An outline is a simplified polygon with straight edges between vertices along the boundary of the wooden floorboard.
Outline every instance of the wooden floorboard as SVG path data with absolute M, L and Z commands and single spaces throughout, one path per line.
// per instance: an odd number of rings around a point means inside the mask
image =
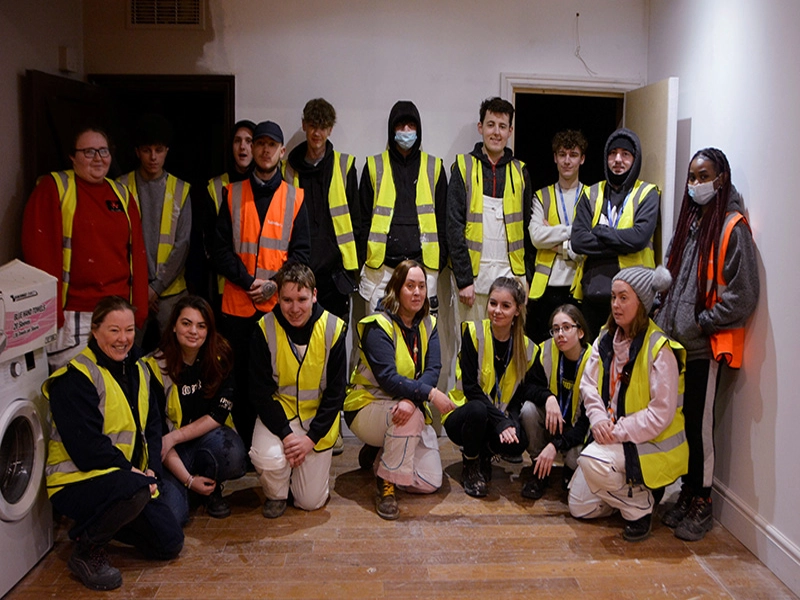
M 796 598 L 775 576 L 719 524 L 699 543 L 681 542 L 655 519 L 652 537 L 635 545 L 622 540 L 620 517 L 583 522 L 570 518 L 561 486 L 554 483 L 541 500 L 533 502 L 520 497 L 521 482 L 529 475 L 530 465 L 495 464 L 489 497 L 476 500 L 465 495 L 460 484 L 460 455 L 447 439 L 440 440 L 446 480 L 440 492 L 425 497 L 399 493 L 400 519 L 388 523 L 374 514 L 375 479 L 357 466 L 358 441 L 349 438 L 342 455 L 333 459 L 331 499 L 325 507 L 310 514 L 290 507 L 282 518 L 267 521 L 260 515 L 263 496 L 253 475 L 229 484 L 226 491 L 234 511 L 230 519 L 214 520 L 198 508 L 187 527 L 185 548 L 177 559 L 167 562 L 144 561 L 134 550 L 115 544 L 108 550 L 112 563 L 123 571 L 124 585 L 119 591 L 91 594 L 65 568 L 71 550 L 66 519 L 56 524 L 56 547 L 7 595 L 8 600 L 54 598 L 66 599 L 91 597 L 177 599 L 312 598 L 373 599 L 390 598 L 460 599 L 479 598 L 565 598 L 633 600 L 644 598 L 680 598 L 789 599 Z

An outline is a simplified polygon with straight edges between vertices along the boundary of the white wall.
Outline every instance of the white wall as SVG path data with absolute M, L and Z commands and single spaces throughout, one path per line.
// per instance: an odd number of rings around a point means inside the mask
M 19 233 L 23 208 L 25 204 L 22 160 L 24 145 L 22 118 L 21 79 L 27 69 L 58 74 L 58 46 L 71 46 L 78 52 L 79 69 L 81 72 L 83 39 L 81 0 L 52 0 L 45 3 L 10 1 L 0 2 L 0 103 L 0 189 L 4 190 L 0 198 L 0 265 L 18 256 L 20 247 Z
M 720 493 L 716 511 L 722 522 L 795 591 L 800 594 L 800 514 L 798 510 L 800 471 L 796 447 L 800 410 L 798 399 L 797 358 L 800 354 L 800 325 L 796 310 L 800 289 L 798 262 L 793 249 L 800 222 L 800 204 L 792 190 L 797 171 L 797 144 L 800 120 L 797 104 L 800 86 L 797 58 L 800 53 L 800 4 L 793 0 L 764 0 L 757 3 L 746 0 L 651 0 L 648 60 L 648 77 L 651 82 L 671 75 L 680 77 L 679 128 L 685 139 L 677 167 L 685 173 L 691 153 L 710 144 L 724 150 L 732 166 L 732 180 L 744 196 L 760 258 L 761 297 L 756 314 L 749 325 L 744 369 L 735 376 L 724 399 L 717 404 L 716 481 Z
M 576 12 L 580 12 L 582 54 L 599 77 L 645 80 L 647 12 L 643 0 L 570 0 L 562 2 L 503 0 L 491 3 L 456 0 L 355 0 L 351 1 L 305 0 L 286 2 L 247 0 L 210 0 L 209 33 L 185 32 L 170 41 L 170 34 L 125 30 L 114 25 L 124 20 L 124 0 L 85 0 L 87 73 L 209 73 L 237 75 L 237 117 L 274 120 L 282 125 L 290 146 L 300 140 L 300 114 L 307 99 L 322 95 L 336 106 L 339 121 L 331 139 L 338 148 L 362 158 L 385 148 L 388 112 L 397 99 L 412 99 L 419 107 L 423 122 L 423 147 L 450 162 L 456 153 L 470 150 L 477 138 L 478 105 L 483 98 L 500 94 L 500 72 L 516 72 L 583 77 L 589 77 L 574 53 Z M 162 59 L 158 52 L 168 46 L 171 51 Z

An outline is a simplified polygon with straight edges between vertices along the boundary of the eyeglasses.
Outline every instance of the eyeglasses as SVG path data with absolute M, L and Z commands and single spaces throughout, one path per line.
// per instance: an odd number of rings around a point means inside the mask
M 550 330 L 550 334 L 554 337 L 562 332 L 566 335 L 570 333 L 574 329 L 579 329 L 581 325 L 575 324 L 565 324 L 561 327 L 557 326 L 553 326 Z
M 110 150 L 108 147 L 94 148 L 88 147 L 86 148 L 76 148 L 74 152 L 82 152 L 85 158 L 90 160 L 94 159 L 97 154 L 102 158 L 108 158 L 110 155 Z

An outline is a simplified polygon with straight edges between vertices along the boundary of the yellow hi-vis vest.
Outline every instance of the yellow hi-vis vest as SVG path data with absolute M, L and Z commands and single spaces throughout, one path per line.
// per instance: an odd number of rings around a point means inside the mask
M 668 485 L 688 472 L 688 464 L 689 450 L 684 427 L 685 422 L 683 412 L 684 377 L 686 353 L 683 347 L 677 342 L 669 338 L 651 319 L 645 334 L 645 341 L 635 360 L 625 399 L 625 411 L 627 415 L 646 409 L 651 399 L 650 394 L 649 376 L 653 362 L 661 348 L 668 344 L 678 361 L 679 369 L 678 402 L 675 415 L 672 420 L 660 434 L 653 439 L 643 443 L 636 444 L 644 482 L 650 488 L 656 488 Z M 598 360 L 598 390 L 602 397 L 604 371 L 603 362 Z M 602 329 L 601 336 L 609 335 L 607 329 Z
M 228 186 L 230 182 L 230 179 L 228 173 L 224 173 L 223 175 L 210 179 L 208 183 L 207 189 L 210 197 L 215 207 L 216 213 L 218 216 L 222 201 L 222 189 Z M 223 292 L 225 279 L 223 275 L 217 274 L 217 289 L 220 296 Z
M 396 193 L 388 150 L 381 154 L 367 158 L 367 165 L 371 183 L 374 191 L 372 220 L 368 239 L 366 265 L 373 269 L 378 269 L 384 264 L 387 239 L 393 217 L 396 198 Z M 441 159 L 431 156 L 424 152 L 420 152 L 420 165 L 416 188 L 415 201 L 421 238 L 422 260 L 425 267 L 435 271 L 439 271 L 439 241 L 435 213 L 435 187 L 441 173 L 442 165 Z
M 480 370 L 478 374 L 478 381 L 481 389 L 492 401 L 495 407 L 505 413 L 508 405 L 518 387 L 516 368 L 513 359 L 509 362 L 499 382 L 497 382 L 494 361 L 494 352 L 493 339 L 490 320 L 486 319 L 480 322 L 462 322 L 462 334 L 468 332 L 476 349 Z M 456 365 L 456 387 L 447 394 L 456 407 L 462 406 L 468 401 L 463 390 L 462 371 L 459 359 Z M 538 347 L 525 336 L 526 363 L 528 370 L 532 365 L 538 353 Z M 451 412 L 440 417 L 443 424 L 446 420 Z M 526 377 L 524 373 L 520 376 L 520 382 Z
M 149 392 L 150 372 L 141 361 L 137 361 L 136 366 L 139 378 L 139 385 L 137 402 L 140 422 L 138 428 L 128 402 L 120 386 L 108 370 L 98 365 L 94 352 L 86 347 L 81 353 L 71 360 L 69 364 L 85 375 L 96 388 L 98 396 L 98 407 L 104 419 L 103 432 L 128 461 L 132 459 L 137 433 L 145 431 L 149 409 Z M 52 496 L 67 485 L 104 475 L 119 469 L 114 467 L 83 472 L 73 462 L 64 445 L 51 415 L 49 420 L 52 424 L 45 471 L 48 496 Z M 58 370 L 43 383 L 42 390 L 45 397 L 50 400 L 49 387 L 54 379 L 66 373 L 68 365 Z M 144 472 L 149 464 L 147 444 L 144 438 L 142 444 L 142 459 L 140 464 L 135 466 Z
M 269 347 L 272 372 L 278 387 L 272 398 L 280 403 L 288 420 L 299 418 L 302 425 L 315 417 L 323 394 L 327 386 L 327 369 L 330 350 L 345 332 L 345 322 L 324 310 L 319 319 L 314 323 L 310 339 L 303 357 L 300 361 L 293 351 L 287 334 L 275 317 L 273 313 L 266 314 L 259 321 L 259 327 Z M 337 417 L 326 435 L 316 443 L 314 450 L 320 452 L 330 449 L 338 438 L 340 425 Z
M 526 275 L 524 244 L 525 234 L 523 212 L 524 179 L 521 171 L 526 164 L 514 158 L 506 166 L 506 175 L 503 196 L 503 210 L 509 262 L 514 275 L 522 276 Z M 465 185 L 467 199 L 469 203 L 466 216 L 465 235 L 474 278 L 478 275 L 483 244 L 483 178 L 482 169 L 478 159 L 471 155 L 459 154 L 455 160 Z
M 559 398 L 559 389 L 558 379 L 559 361 L 561 354 L 557 346 L 554 342 L 553 338 L 549 338 L 540 344 L 540 349 L 539 358 L 548 381 L 548 387 L 551 393 L 557 398 Z M 580 382 L 586 365 L 591 354 L 590 349 L 584 351 L 576 372 L 571 395 L 571 404 L 570 423 L 574 426 L 577 420 L 581 401 L 580 392 Z
M 637 180 L 625 201 L 615 229 L 629 229 L 634 226 L 636 213 L 639 206 L 652 189 L 660 193 L 656 185 Z M 646 247 L 635 253 L 618 256 L 619 269 L 640 266 L 655 268 L 655 259 L 652 235 Z M 598 224 L 601 216 L 604 203 L 604 193 L 607 182 L 603 181 L 584 189 L 581 201 L 588 201 L 593 212 L 592 227 Z M 581 283 L 585 261 L 578 266 L 571 290 L 573 297 L 577 299 L 583 299 Z
M 159 241 L 157 249 L 156 263 L 156 275 L 160 275 L 163 271 L 166 263 L 174 248 L 177 226 L 180 215 L 189 193 L 190 185 L 168 173 L 165 192 L 162 207 Z M 171 296 L 186 290 L 186 285 L 184 268 L 173 281 L 159 296 L 163 297 Z M 123 176 L 124 182 L 136 198 L 141 215 L 141 203 L 138 199 L 138 193 L 136 183 L 135 170 Z
M 358 270 L 358 265 L 353 227 L 347 202 L 346 191 L 346 184 L 347 174 L 354 164 L 354 157 L 334 151 L 332 176 L 328 196 L 328 204 L 336 238 L 342 257 L 343 265 L 346 270 Z M 282 163 L 282 173 L 285 181 L 299 188 L 299 176 L 285 159 Z
M 62 308 L 66 306 L 70 276 L 73 225 L 75 213 L 77 206 L 77 197 L 75 175 L 73 170 L 50 173 L 56 184 L 60 200 L 62 223 L 63 249 L 62 254 Z M 106 181 L 119 199 L 124 210 L 129 224 L 129 231 L 128 248 L 132 245 L 132 231 L 128 207 L 130 198 L 130 191 L 121 183 L 105 178 Z M 129 251 L 129 267 L 132 281 L 133 275 L 133 256 Z M 131 284 L 128 301 L 133 302 L 133 288 Z
M 404 340 L 402 331 L 399 325 L 385 313 L 376 313 L 363 319 L 358 323 L 357 328 L 359 339 L 359 361 L 352 374 L 347 396 L 344 403 L 344 411 L 356 411 L 376 400 L 400 400 L 390 396 L 381 388 L 372 372 L 362 347 L 364 331 L 368 324 L 374 322 L 389 336 L 395 349 L 395 363 L 398 375 L 413 380 L 415 376 L 415 366 L 413 358 Z M 427 316 L 419 324 L 421 371 L 424 372 L 429 340 L 436 323 L 435 317 Z M 425 404 L 426 422 L 430 423 L 430 412 Z
M 534 299 L 540 298 L 545 292 L 557 254 L 550 248 L 541 248 L 536 250 L 535 267 L 530 289 L 529 298 Z M 538 202 L 543 206 L 547 221 L 550 226 L 561 224 L 561 219 L 557 207 L 555 185 L 551 185 L 537 191 L 534 195 L 533 202 Z M 573 221 L 574 219 L 575 209 L 573 209 Z M 574 206 L 577 207 L 577 198 Z
M 149 366 L 151 371 L 161 385 L 166 397 L 166 424 L 169 432 L 179 429 L 183 426 L 183 418 L 182 409 L 180 401 L 179 388 L 173 381 L 166 370 L 166 366 L 163 360 L 159 361 L 151 354 L 142 360 Z M 229 413 L 224 425 L 233 428 L 234 426 L 232 418 Z

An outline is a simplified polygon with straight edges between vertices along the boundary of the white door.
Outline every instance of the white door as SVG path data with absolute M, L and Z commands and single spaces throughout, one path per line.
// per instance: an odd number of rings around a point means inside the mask
M 683 187 L 679 190 L 681 197 L 676 197 L 677 120 L 678 110 L 678 78 L 672 77 L 625 93 L 623 122 L 625 127 L 634 131 L 640 138 L 643 151 L 641 175 L 642 180 L 657 184 L 661 192 L 661 224 L 655 240 L 656 262 L 664 263 L 664 255 L 673 232 L 675 222 L 682 198 Z

